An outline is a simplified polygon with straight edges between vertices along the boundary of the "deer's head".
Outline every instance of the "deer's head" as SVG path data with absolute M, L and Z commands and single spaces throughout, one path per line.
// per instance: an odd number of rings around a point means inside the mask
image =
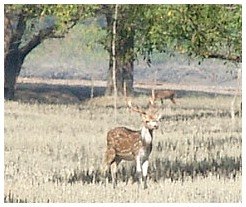
M 141 109 L 139 106 L 133 106 L 131 102 L 132 101 L 128 101 L 128 106 L 131 110 L 136 112 L 140 114 L 141 114 L 143 123 L 145 127 L 151 130 L 156 129 L 158 129 L 160 120 L 161 120 L 163 116 L 160 114 L 158 114 L 158 110 L 156 108 L 152 107 L 150 107 L 146 110 Z

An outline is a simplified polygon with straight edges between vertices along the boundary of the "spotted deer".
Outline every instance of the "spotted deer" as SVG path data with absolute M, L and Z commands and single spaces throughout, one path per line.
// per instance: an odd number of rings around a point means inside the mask
M 170 99 L 173 104 L 177 104 L 176 103 L 175 99 L 174 101 L 175 91 L 171 90 L 152 90 L 152 97 L 151 97 L 149 102 L 151 103 L 149 104 L 153 104 L 156 100 L 161 100 L 161 104 L 163 104 L 163 99 Z
M 147 187 L 147 173 L 149 162 L 149 157 L 152 150 L 153 133 L 154 129 L 158 129 L 158 124 L 162 117 L 161 115 L 157 116 L 157 111 L 150 109 L 145 111 L 141 109 L 137 106 L 133 106 L 129 100 L 128 106 L 131 110 L 141 114 L 143 123 L 141 130 L 137 131 L 124 127 L 117 127 L 111 130 L 107 134 L 107 147 L 105 155 L 104 167 L 104 175 L 109 168 L 111 168 L 111 172 L 113 187 L 115 188 L 117 184 L 117 166 L 122 160 L 131 161 L 135 160 L 136 164 L 136 169 L 138 181 L 138 185 L 142 184 L 142 178 L 144 182 L 144 189 L 148 188 Z

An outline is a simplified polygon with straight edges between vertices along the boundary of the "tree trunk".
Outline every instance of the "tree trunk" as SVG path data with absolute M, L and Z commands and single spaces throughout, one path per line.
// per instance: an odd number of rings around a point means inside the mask
M 5 100 L 13 100 L 15 91 L 16 80 L 20 72 L 22 64 L 23 64 L 23 59 L 18 51 L 12 51 L 6 55 L 4 66 L 4 96 Z
M 117 27 L 117 34 L 115 50 L 116 68 L 116 83 L 117 91 L 118 95 L 124 95 L 124 89 L 126 89 L 126 95 L 131 95 L 133 92 L 133 81 L 134 59 L 134 28 L 130 25 L 124 25 L 126 17 L 127 19 L 127 14 L 123 12 L 120 12 L 120 8 L 119 10 L 118 20 Z M 109 61 L 108 80 L 107 84 L 106 95 L 113 95 L 114 88 L 113 79 L 113 61 L 112 46 L 111 44 L 108 48 L 110 58 Z M 108 27 L 108 31 L 111 35 L 112 39 L 112 12 L 107 12 L 106 17 Z M 110 45 L 112 42 L 110 40 Z
M 53 33 L 53 27 L 46 28 L 42 29 L 36 34 L 29 38 L 29 41 L 24 45 L 20 47 L 22 41 L 22 37 L 26 28 L 26 21 L 25 14 L 21 12 L 13 14 L 9 14 L 4 11 L 4 96 L 5 100 L 13 100 L 15 91 L 16 80 L 20 72 L 23 63 L 26 56 L 48 36 Z
M 126 90 L 126 95 L 132 95 L 133 91 L 133 71 L 134 67 L 133 62 L 134 61 L 122 62 L 122 58 L 118 56 L 116 56 L 116 83 L 117 91 L 118 95 L 124 95 L 124 86 Z M 112 95 L 113 93 L 114 88 L 113 83 L 113 74 L 112 59 L 111 61 L 112 58 L 110 54 L 110 64 L 108 74 L 108 78 L 106 94 L 108 95 Z
M 5 12 L 4 17 L 4 98 L 7 100 L 13 100 L 14 98 L 16 79 L 20 72 L 21 66 L 23 63 L 24 58 L 23 54 L 19 51 L 19 46 L 21 42 L 22 35 L 23 35 L 26 23 L 23 16 L 19 15 L 17 19 L 18 19 L 17 24 L 13 19 L 15 18 L 8 16 Z M 15 29 L 14 28 L 13 30 L 14 26 L 12 26 L 16 24 Z

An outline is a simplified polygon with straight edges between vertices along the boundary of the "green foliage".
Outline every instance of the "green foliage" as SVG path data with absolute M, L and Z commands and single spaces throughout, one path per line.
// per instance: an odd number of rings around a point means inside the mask
M 185 53 L 191 56 L 200 56 L 204 58 L 212 57 L 232 60 L 241 59 L 242 31 L 242 24 L 241 5 L 120 5 L 119 10 L 119 16 L 118 25 L 120 25 L 118 32 L 118 38 L 128 38 L 131 33 L 127 33 L 128 29 L 134 28 L 134 45 L 136 54 L 140 54 L 147 58 L 155 51 L 172 53 L 174 52 Z M 121 31 L 127 31 L 124 33 Z
M 43 29 L 52 28 L 53 30 L 52 37 L 56 37 L 63 36 L 72 27 L 79 21 L 92 16 L 98 7 L 97 5 L 93 5 L 63 4 L 20 4 L 18 5 L 5 5 L 5 13 L 9 14 L 20 15 L 25 16 L 26 28 L 24 36 L 24 41 L 31 38 L 30 37 L 34 34 Z
M 134 44 L 136 53 L 148 56 L 155 50 L 162 52 L 170 52 L 177 51 L 181 53 L 186 53 L 192 56 L 201 56 L 205 58 L 212 56 L 223 57 L 229 59 L 241 58 L 242 32 L 242 5 L 120 5 L 119 10 L 119 21 L 118 23 L 120 31 L 118 35 L 120 40 L 128 37 L 133 34 L 129 31 L 134 28 Z M 81 19 L 85 19 L 94 15 L 97 10 L 102 9 L 101 5 L 79 5 L 75 4 L 41 5 L 20 4 L 18 5 L 5 5 L 5 12 L 22 13 L 28 19 L 29 29 L 34 25 L 42 25 L 54 23 L 56 30 L 56 35 L 63 35 L 74 24 Z M 110 13 L 114 9 L 113 5 L 107 5 L 106 13 Z M 107 49 L 109 47 L 109 42 L 103 36 L 102 41 Z M 109 36 L 110 39 L 110 30 L 108 30 Z
M 242 5 L 120 5 L 119 8 L 118 32 L 117 37 L 119 42 L 134 35 L 134 54 L 131 50 L 125 56 L 134 56 L 134 58 L 141 55 L 149 59 L 151 54 L 156 51 L 172 53 L 176 52 L 185 53 L 191 56 L 200 56 L 204 58 L 211 57 L 215 57 L 232 60 L 237 58 L 241 59 L 242 49 Z M 22 13 L 25 17 L 27 21 L 26 30 L 22 39 L 22 45 L 29 41 L 31 37 L 43 28 L 54 27 L 54 33 L 51 35 L 58 37 L 63 36 L 75 24 L 80 21 L 96 15 L 100 20 L 102 14 L 113 14 L 114 5 L 88 5 L 66 4 L 33 4 L 20 4 L 16 5 L 4 5 L 5 13 L 19 14 Z M 87 30 L 79 31 L 86 34 L 80 34 L 87 36 L 88 40 L 86 47 L 92 50 L 96 48 L 97 43 L 101 42 L 108 51 L 110 51 L 111 25 L 107 26 L 107 35 L 98 25 Z M 81 47 L 86 46 L 77 42 L 75 43 Z M 94 24 L 90 19 L 89 24 Z M 120 51 L 124 52 L 122 47 Z
M 142 15 L 136 19 L 141 23 L 137 25 L 139 33 L 136 34 L 136 43 L 137 51 L 149 54 L 156 50 L 162 52 L 170 52 L 177 51 L 181 53 L 186 53 L 192 56 L 200 56 L 205 58 L 210 57 L 215 57 L 234 60 L 238 57 L 241 58 L 242 24 L 241 9 L 242 9 L 241 5 L 152 5 L 150 6 L 138 6 L 136 14 Z

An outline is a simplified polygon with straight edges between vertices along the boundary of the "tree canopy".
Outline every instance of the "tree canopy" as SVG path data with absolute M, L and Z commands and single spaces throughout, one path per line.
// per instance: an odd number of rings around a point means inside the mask
M 133 62 L 142 55 L 149 65 L 151 62 L 151 56 L 155 51 L 160 52 L 165 52 L 170 54 L 181 53 L 187 54 L 191 58 L 197 57 L 206 58 L 216 58 L 231 61 L 241 62 L 242 50 L 241 52 L 242 36 L 242 26 L 241 5 L 119 5 L 118 11 L 116 42 L 116 48 L 117 64 L 118 68 L 116 73 L 117 77 L 117 84 L 118 90 L 122 91 L 124 84 L 131 88 L 133 84 Z M 112 40 L 112 28 L 114 5 L 104 5 L 100 8 L 106 16 L 108 37 L 102 42 L 112 57 L 110 49 Z M 112 81 L 108 81 L 108 88 L 112 88 Z M 112 64 L 111 62 L 108 73 L 112 75 L 111 68 Z
M 135 7 L 129 7 L 129 9 L 133 10 L 132 15 L 133 13 L 132 19 L 127 21 L 134 25 L 136 29 L 135 40 L 135 48 L 138 53 L 146 55 L 150 54 L 155 50 L 162 52 L 174 52 L 185 53 L 191 56 L 199 56 L 203 58 L 217 58 L 236 61 L 240 62 L 242 54 L 242 9 L 241 5 L 194 5 L 140 5 Z
M 154 51 L 170 53 L 184 53 L 191 57 L 216 58 L 232 61 L 241 62 L 242 56 L 242 5 L 201 5 L 197 4 L 167 5 L 140 5 L 119 5 L 118 11 L 116 38 L 116 52 L 117 66 L 116 71 L 118 86 L 122 89 L 124 83 L 129 83 L 130 89 L 133 85 L 133 74 L 134 60 L 142 55 L 150 64 L 152 55 Z M 24 5 L 21 4 L 17 5 L 4 5 L 4 11 L 5 25 L 4 48 L 5 70 L 5 92 L 9 90 L 14 91 L 15 79 L 19 73 L 24 60 L 26 56 L 45 39 L 50 38 L 62 38 L 71 28 L 82 20 L 92 17 L 105 16 L 107 36 L 100 40 L 109 53 L 109 75 L 112 64 L 112 52 L 111 48 L 112 40 L 112 29 L 114 5 L 108 5 L 48 4 L 44 5 L 38 4 L 30 4 Z M 108 79 L 113 79 L 110 75 Z

